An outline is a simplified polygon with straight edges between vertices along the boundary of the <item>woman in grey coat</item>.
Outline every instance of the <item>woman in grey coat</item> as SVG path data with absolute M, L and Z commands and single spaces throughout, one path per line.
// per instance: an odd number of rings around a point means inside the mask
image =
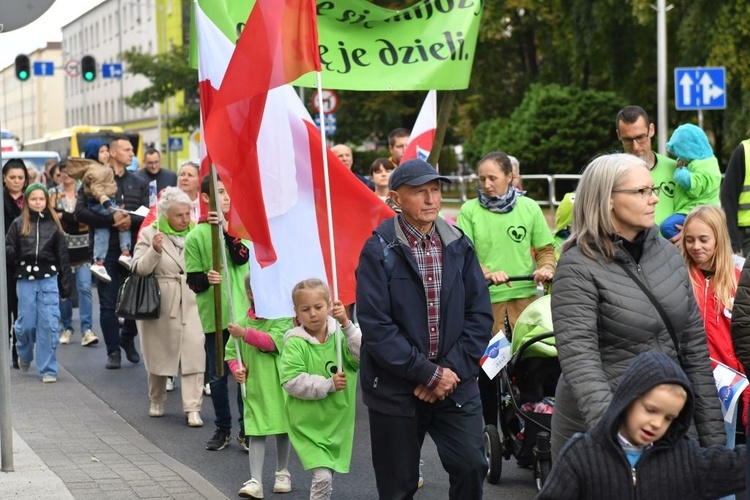
M 691 382 L 695 396 L 694 422 L 701 445 L 725 444 L 725 436 L 722 415 L 711 369 L 705 334 L 684 263 L 677 248 L 661 237 L 654 225 L 654 208 L 658 200 L 659 188 L 654 186 L 646 164 L 638 157 L 627 154 L 611 154 L 596 158 L 587 166 L 578 186 L 574 214 L 574 232 L 564 244 L 552 288 L 552 313 L 562 375 L 557 386 L 555 411 L 552 421 L 552 452 L 555 457 L 568 438 L 577 432 L 585 432 L 598 422 L 609 405 L 621 376 L 639 353 L 651 350 L 662 351 L 678 361 L 677 346 L 656 307 L 634 279 L 640 280 L 660 304 L 673 328 L 682 356 L 682 366 Z M 623 266 L 631 270 L 632 278 Z

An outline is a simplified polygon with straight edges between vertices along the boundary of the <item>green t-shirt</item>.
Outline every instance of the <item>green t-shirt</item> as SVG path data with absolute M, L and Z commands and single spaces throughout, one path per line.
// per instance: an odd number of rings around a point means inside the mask
M 289 421 L 289 437 L 305 469 L 325 467 L 340 473 L 348 473 L 351 459 L 355 419 L 357 372 L 360 363 L 352 357 L 343 334 L 340 333 L 342 344 L 342 355 L 347 384 L 344 390 L 328 393 L 325 398 L 317 400 L 304 400 L 291 396 L 287 397 L 287 414 Z M 323 344 L 312 344 L 304 338 L 291 336 L 286 340 L 281 358 L 281 383 L 283 384 L 303 373 L 329 378 L 333 375 L 330 370 L 337 362 L 335 335 L 330 335 L 328 340 Z
M 517 200 L 513 210 L 507 213 L 496 213 L 483 208 L 475 198 L 462 205 L 456 223 L 467 235 L 474 244 L 479 262 L 492 271 L 502 271 L 511 276 L 532 274 L 537 268 L 530 250 L 553 244 L 553 237 L 540 207 L 534 200 L 521 196 Z M 513 282 L 511 287 L 503 285 L 489 287 L 491 303 L 503 302 L 514 299 L 530 297 L 536 295 L 536 284 L 531 281 Z
M 674 213 L 674 202 L 675 192 L 678 186 L 674 180 L 674 173 L 676 166 L 675 160 L 654 152 L 656 159 L 656 164 L 650 172 L 654 186 L 661 187 L 661 192 L 659 196 L 659 202 L 655 207 L 654 212 L 655 225 L 659 226 L 665 219 Z
M 206 273 L 213 268 L 211 229 L 211 223 L 199 223 L 194 229 L 189 232 L 185 240 L 185 264 L 187 273 L 201 272 Z M 231 281 L 233 305 L 236 316 L 244 315 L 249 308 L 249 304 L 245 290 L 244 280 L 249 271 L 248 264 L 237 265 L 227 256 L 228 273 Z M 196 294 L 196 299 L 202 328 L 204 333 L 211 333 L 216 332 L 214 315 L 214 297 L 213 284 L 206 290 Z M 222 329 L 226 329 L 230 319 L 228 306 L 226 282 L 222 281 Z
M 237 323 L 246 328 L 249 327 L 259 331 L 268 333 L 276 346 L 276 352 L 266 352 L 248 344 L 239 338 L 241 360 L 248 370 L 245 386 L 247 395 L 243 400 L 245 434 L 249 436 L 263 436 L 288 433 L 288 422 L 285 411 L 287 395 L 281 386 L 279 375 L 280 354 L 283 348 L 283 335 L 294 326 L 291 318 L 269 319 L 251 319 L 246 316 Z M 236 359 L 235 339 L 230 337 L 225 348 L 225 360 Z

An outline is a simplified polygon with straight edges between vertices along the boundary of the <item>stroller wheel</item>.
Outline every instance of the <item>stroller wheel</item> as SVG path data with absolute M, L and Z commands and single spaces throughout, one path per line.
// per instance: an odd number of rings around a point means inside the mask
M 537 439 L 537 444 L 534 448 L 534 475 L 537 491 L 541 490 L 550 472 L 551 468 L 550 434 L 546 431 L 538 432 Z
M 491 484 L 498 484 L 502 473 L 503 449 L 502 443 L 496 426 L 492 425 L 487 425 L 484 429 L 484 442 L 485 454 L 488 464 L 487 480 Z

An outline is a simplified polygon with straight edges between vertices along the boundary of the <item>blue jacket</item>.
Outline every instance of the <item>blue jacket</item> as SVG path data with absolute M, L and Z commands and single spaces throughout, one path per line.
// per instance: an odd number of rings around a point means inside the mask
M 417 399 L 412 393 L 419 383 L 427 385 L 439 365 L 453 370 L 462 381 L 449 398 L 460 406 L 479 393 L 476 378 L 479 368 L 479 360 L 491 337 L 493 318 L 488 289 L 472 244 L 460 229 L 453 227 L 440 218 L 435 221 L 436 229 L 443 245 L 443 262 L 439 333 L 439 352 L 435 362 L 428 359 L 429 342 L 425 291 L 417 265 L 404 234 L 395 217 L 384 221 L 363 246 L 357 271 L 357 315 L 362 333 L 360 376 L 364 402 L 370 409 L 394 416 L 414 416 Z M 387 243 L 392 260 L 387 273 L 383 245 L 378 235 Z

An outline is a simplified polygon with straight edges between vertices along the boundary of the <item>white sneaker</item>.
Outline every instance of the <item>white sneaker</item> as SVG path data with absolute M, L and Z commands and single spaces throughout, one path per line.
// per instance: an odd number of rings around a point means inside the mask
M 57 377 L 54 375 L 49 374 L 45 374 L 44 376 L 43 374 L 42 382 L 45 383 L 54 383 L 57 381 Z
M 292 488 L 291 483 L 290 474 L 288 470 L 285 469 L 275 472 L 275 481 L 273 489 L 273 493 L 283 493 L 290 492 Z
M 85 331 L 82 337 L 81 342 L 81 346 L 89 346 L 97 344 L 99 340 L 97 336 L 89 329 Z
M 172 392 L 174 390 L 175 386 L 175 378 L 173 377 L 167 377 L 166 387 L 166 391 L 168 392 Z
M 132 261 L 133 260 L 132 256 L 128 255 L 121 254 L 119 258 L 118 259 L 118 263 L 124 267 L 129 270 L 131 269 Z
M 60 333 L 60 337 L 59 341 L 61 345 L 62 344 L 66 345 L 70 343 L 72 335 L 73 335 L 73 331 L 69 329 L 63 329 Z
M 211 396 L 211 390 L 209 382 L 204 385 L 203 391 L 204 395 L 209 396 Z
M 96 263 L 91 265 L 90 269 L 92 274 L 99 279 L 107 283 L 111 282 L 112 280 L 107 271 L 105 267 L 100 264 Z
M 262 484 L 257 481 L 256 479 L 252 478 L 244 483 L 243 487 L 239 490 L 238 495 L 244 498 L 263 499 L 263 491 Z

